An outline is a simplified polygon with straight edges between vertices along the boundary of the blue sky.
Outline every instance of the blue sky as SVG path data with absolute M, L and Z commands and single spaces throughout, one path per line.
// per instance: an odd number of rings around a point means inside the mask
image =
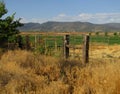
M 107 23 L 112 22 L 119 23 L 120 21 L 120 0 L 4 0 L 4 1 L 9 12 L 8 15 L 13 13 L 16 12 L 16 18 L 22 18 L 21 22 L 37 22 L 42 23 L 48 21 L 69 21 L 67 22 L 76 21 L 88 22 L 97 23 Z

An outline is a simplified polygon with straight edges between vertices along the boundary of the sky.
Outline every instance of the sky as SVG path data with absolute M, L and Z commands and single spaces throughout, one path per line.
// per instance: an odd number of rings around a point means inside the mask
M 21 18 L 22 18 L 21 22 L 28 23 L 26 22 L 30 22 L 43 23 L 49 21 L 69 22 L 79 21 L 84 22 L 88 22 L 100 24 L 107 23 L 120 23 L 120 0 L 3 0 L 5 3 L 8 10 L 8 15 L 10 15 L 16 12 L 16 16 L 15 14 L 16 19 Z

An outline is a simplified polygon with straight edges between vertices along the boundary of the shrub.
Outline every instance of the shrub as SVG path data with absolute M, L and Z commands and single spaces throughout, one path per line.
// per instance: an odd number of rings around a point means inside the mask
M 120 69 L 120 63 L 112 62 L 107 62 L 102 63 L 98 61 L 91 62 L 87 65 L 83 65 L 80 61 L 72 60 L 57 59 L 55 58 L 32 53 L 27 51 L 15 50 L 17 51 L 9 51 L 3 55 L 2 56 L 0 62 L 0 93 L 3 94 L 26 94 L 24 93 L 31 94 L 119 94 L 120 92 L 120 72 L 119 67 Z

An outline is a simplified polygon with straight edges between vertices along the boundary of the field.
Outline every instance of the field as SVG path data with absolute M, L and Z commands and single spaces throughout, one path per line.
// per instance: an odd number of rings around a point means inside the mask
M 9 51 L 2 55 L 0 62 L 0 93 L 3 94 L 120 94 L 120 59 L 116 62 L 107 61 L 102 62 L 98 60 L 95 60 L 86 65 L 82 64 L 80 61 L 76 60 L 71 60 L 57 59 L 53 57 L 36 54 L 26 51 L 21 50 L 17 50 L 15 51 Z
M 30 42 L 31 43 L 33 48 L 36 47 L 36 50 L 41 52 L 43 54 L 47 55 L 60 57 L 63 56 L 64 37 L 67 34 L 71 35 L 70 36 L 69 43 L 70 47 L 70 51 L 69 56 L 71 58 L 76 58 L 80 59 L 84 57 L 82 57 L 83 51 L 83 47 L 84 35 L 86 34 L 72 33 L 62 33 L 58 34 L 54 33 L 51 34 L 47 33 L 38 34 L 34 33 L 35 34 L 30 33 L 32 34 L 29 34 L 29 38 Z M 108 35 L 104 35 L 104 33 L 100 33 L 99 35 L 95 33 L 92 34 L 88 36 L 90 36 L 89 46 L 90 44 L 89 51 L 89 55 L 90 59 L 108 59 L 119 59 L 120 56 L 118 55 L 120 52 L 120 46 L 119 48 L 120 42 L 120 36 L 117 34 L 112 33 L 108 33 Z M 23 34 L 24 44 L 25 42 L 25 36 L 28 34 Z
M 0 55 L 0 93 L 3 94 L 120 94 L 120 40 L 120 36 L 116 35 L 105 36 L 101 35 L 95 35 L 90 36 L 89 49 L 89 63 L 85 64 L 82 62 L 83 36 L 82 34 L 78 35 L 74 34 L 70 35 L 70 41 L 69 41 L 73 48 L 70 48 L 70 54 L 68 59 L 64 59 L 63 56 L 63 48 L 62 50 L 63 42 L 63 34 L 53 35 L 55 34 L 49 35 L 51 34 L 36 34 L 36 36 L 34 32 L 34 34 L 29 34 L 31 46 L 33 47 L 32 50 L 21 50 L 19 49 L 7 51 L 4 53 Z M 26 42 L 24 35 L 25 36 L 27 34 L 23 34 L 23 38 L 25 44 Z M 39 41 L 39 35 L 40 37 L 40 44 Z M 79 48 L 74 48 L 74 46 L 78 47 Z
M 23 34 L 23 38 L 25 42 L 25 36 L 28 35 L 30 36 L 30 40 L 31 42 L 35 42 L 35 37 L 38 38 L 42 39 L 47 42 L 48 45 L 54 45 L 54 41 L 56 40 L 56 42 L 60 45 L 62 45 L 63 41 L 64 34 L 65 35 L 70 35 L 70 44 L 80 44 L 84 41 L 83 40 L 84 35 L 88 34 L 87 35 L 90 33 L 81 33 L 83 34 L 79 33 L 59 33 L 61 34 L 57 33 L 49 33 L 51 34 L 47 33 L 26 33 L 24 34 L 23 32 L 22 36 Z M 120 44 L 119 38 L 120 40 L 120 36 L 119 34 L 115 35 L 114 36 L 114 32 L 113 34 L 109 33 L 107 34 L 109 35 L 105 35 L 101 34 L 97 35 L 94 33 L 91 35 L 90 36 L 90 42 L 101 43 L 110 44 L 108 45 L 116 44 Z

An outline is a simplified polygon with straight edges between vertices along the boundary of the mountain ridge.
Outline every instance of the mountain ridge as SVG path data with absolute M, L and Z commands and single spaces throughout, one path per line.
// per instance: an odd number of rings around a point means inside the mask
M 26 23 L 25 22 L 24 26 L 19 28 L 20 31 L 35 31 L 50 32 L 52 31 L 57 32 L 87 32 L 96 31 L 94 32 L 101 31 L 105 31 L 103 32 L 112 31 L 120 31 L 120 23 L 113 23 L 99 24 L 95 24 L 88 22 L 62 22 L 48 21 L 50 22 L 41 23 L 43 24 L 37 23 L 32 23 L 34 22 Z

